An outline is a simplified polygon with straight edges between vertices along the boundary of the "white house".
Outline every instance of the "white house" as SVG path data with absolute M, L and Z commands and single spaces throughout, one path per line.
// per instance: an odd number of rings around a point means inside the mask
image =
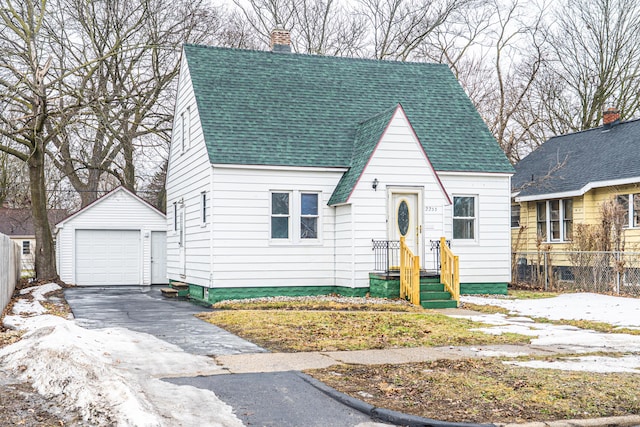
M 166 269 L 166 216 L 161 212 L 128 190 L 123 187 L 119 187 L 62 221 L 56 225 L 56 250 L 58 273 L 64 282 L 83 286 L 132 285 L 168 284 Z
M 425 271 L 437 267 L 430 244 L 445 235 L 460 260 L 461 290 L 467 293 L 505 293 L 510 277 L 510 179 L 513 169 L 447 65 L 411 63 L 291 54 L 285 34 L 285 44 L 275 44 L 273 51 L 255 51 L 184 45 L 167 176 L 167 270 L 170 281 L 188 283 L 191 297 L 212 302 L 223 299 L 275 295 L 305 295 L 335 293 L 364 296 L 370 289 L 370 274 L 378 269 L 371 240 L 396 241 L 403 233 L 416 254 L 420 255 Z

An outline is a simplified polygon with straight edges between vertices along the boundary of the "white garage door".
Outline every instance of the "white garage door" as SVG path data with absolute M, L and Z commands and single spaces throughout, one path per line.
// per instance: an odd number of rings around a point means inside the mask
M 140 240 L 140 232 L 136 230 L 76 230 L 75 253 L 76 285 L 135 285 L 140 284 L 141 259 Z

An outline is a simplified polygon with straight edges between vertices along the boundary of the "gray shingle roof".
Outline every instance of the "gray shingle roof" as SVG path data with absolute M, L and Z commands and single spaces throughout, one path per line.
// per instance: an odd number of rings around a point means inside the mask
M 31 209 L 23 208 L 19 209 L 7 208 L 0 208 L 0 233 L 10 236 L 34 236 L 35 234 Z M 47 211 L 48 219 L 52 233 L 55 228 L 55 224 L 68 216 L 68 211 L 61 209 L 52 209 Z
M 515 167 L 516 172 L 512 179 L 512 191 L 520 191 L 518 197 L 541 196 L 557 193 L 569 193 L 578 192 L 590 183 L 615 180 L 630 179 L 637 177 L 640 183 L 640 119 L 616 124 L 610 128 L 601 127 L 551 138 L 537 149 L 519 162 Z
M 447 66 L 439 64 L 409 63 L 256 51 L 185 45 L 184 50 L 191 77 L 211 163 L 333 167 L 351 167 L 358 124 L 400 103 L 437 171 L 513 172 L 512 168 L 485 124 Z

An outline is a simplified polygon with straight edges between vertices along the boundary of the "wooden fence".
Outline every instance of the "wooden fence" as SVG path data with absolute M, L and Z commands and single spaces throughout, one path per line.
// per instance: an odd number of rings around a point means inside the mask
M 16 285 L 20 277 L 21 267 L 21 249 L 18 244 L 10 240 L 8 236 L 0 234 L 0 312 L 2 312 L 9 302 L 13 294 Z

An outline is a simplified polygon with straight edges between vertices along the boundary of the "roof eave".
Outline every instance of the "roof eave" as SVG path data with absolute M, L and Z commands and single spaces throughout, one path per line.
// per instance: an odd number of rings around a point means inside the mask
M 587 183 L 586 185 L 579 189 L 570 191 L 549 193 L 542 193 L 529 195 L 525 195 L 520 197 L 516 196 L 515 199 L 516 202 L 522 202 L 542 200 L 566 198 L 581 196 L 593 189 L 614 186 L 640 183 L 640 177 L 630 177 L 616 180 L 595 181 Z

